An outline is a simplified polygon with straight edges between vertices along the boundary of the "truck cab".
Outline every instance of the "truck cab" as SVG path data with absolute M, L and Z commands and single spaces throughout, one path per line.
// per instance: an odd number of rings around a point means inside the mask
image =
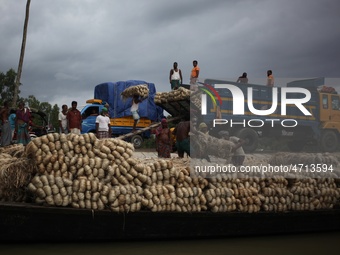
M 99 99 L 91 99 L 86 101 L 87 103 L 81 111 L 82 119 L 82 133 L 96 132 L 96 118 L 101 112 L 104 106 L 104 102 Z M 132 132 L 133 124 L 134 120 L 133 120 L 132 116 L 124 116 L 126 117 L 112 118 L 110 116 L 110 122 L 112 133 L 112 137 L 116 137 Z M 138 148 L 142 146 L 143 140 L 149 138 L 151 134 L 150 131 L 146 131 L 146 132 L 132 136 L 128 141 L 133 143 L 135 148 Z M 137 130 L 143 128 L 147 127 L 151 124 L 151 120 L 147 118 L 141 118 L 137 126 Z
M 335 92 L 325 92 L 321 90 L 319 94 L 320 107 L 319 112 L 320 110 L 320 124 L 321 132 L 320 143 L 320 147 L 325 151 L 333 151 L 337 150 L 338 146 L 340 130 L 340 96 Z

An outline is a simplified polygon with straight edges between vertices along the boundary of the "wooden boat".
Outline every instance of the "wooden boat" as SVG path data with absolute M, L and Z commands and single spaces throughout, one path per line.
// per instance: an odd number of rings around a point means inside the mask
M 128 240 L 161 239 L 206 238 L 264 235 L 311 232 L 334 231 L 340 231 L 340 209 L 310 211 L 272 212 L 261 212 L 252 214 L 235 212 L 229 213 L 218 213 L 206 212 L 186 213 L 168 212 L 156 213 L 148 211 L 125 213 L 114 213 L 108 210 L 98 211 L 60 207 L 46 207 L 32 204 L 18 203 L 1 203 L 0 204 L 0 242 L 52 242 L 85 241 L 109 241 Z

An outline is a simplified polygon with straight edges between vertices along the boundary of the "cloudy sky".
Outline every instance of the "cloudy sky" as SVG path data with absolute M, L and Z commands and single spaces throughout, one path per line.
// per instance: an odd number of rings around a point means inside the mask
M 189 83 L 189 77 L 192 66 L 192 60 L 197 59 L 201 69 L 200 78 L 230 79 L 236 80 L 243 72 L 247 72 L 250 82 L 265 80 L 267 70 L 272 68 L 275 78 L 321 77 L 340 78 L 340 17 L 339 13 L 340 5 L 339 0 L 171 0 L 32 0 L 31 5 L 25 57 L 21 81 L 21 96 L 33 95 L 41 102 L 47 101 L 52 104 L 69 104 L 73 100 L 77 100 L 79 105 L 85 104 L 85 100 L 93 97 L 94 86 L 102 82 L 138 79 L 155 83 L 158 91 L 168 91 L 170 87 L 168 80 L 169 72 L 174 61 L 178 62 L 183 74 L 185 83 Z M 11 68 L 17 69 L 19 59 L 25 13 L 26 0 L 0 0 L 0 71 L 5 72 Z

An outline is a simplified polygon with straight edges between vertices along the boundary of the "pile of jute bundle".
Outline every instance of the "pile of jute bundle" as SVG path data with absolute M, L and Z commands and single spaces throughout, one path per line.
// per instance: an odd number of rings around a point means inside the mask
M 73 183 L 70 179 L 52 175 L 48 175 L 42 174 L 44 175 L 36 175 L 31 181 L 28 186 L 28 190 L 34 194 L 36 194 L 35 201 L 37 203 L 42 203 L 46 202 L 49 205 L 64 206 L 68 206 L 70 203 L 70 198 L 73 192 L 72 187 Z
M 202 189 L 196 186 L 192 187 L 182 187 L 175 185 L 167 184 L 163 185 L 157 184 L 159 185 L 155 185 L 147 186 L 144 190 L 144 195 L 142 199 L 142 203 L 144 207 L 149 209 L 154 212 L 168 211 L 187 212 L 195 212 L 200 211 L 204 209 L 205 203 L 204 197 L 202 191 Z
M 93 134 L 77 135 L 72 134 L 66 135 L 50 134 L 44 137 L 37 138 L 26 147 L 26 154 L 33 159 L 38 169 L 38 174 L 34 177 L 29 185 L 29 191 L 34 195 L 36 203 L 45 203 L 58 206 L 71 206 L 76 208 L 99 209 L 109 208 L 117 212 L 140 210 L 142 206 L 153 211 L 200 211 L 202 202 L 201 197 L 204 180 L 200 178 L 192 179 L 187 168 L 174 168 L 171 160 L 156 160 L 145 164 L 139 160 L 132 159 L 133 146 L 121 140 L 111 139 L 97 140 Z M 168 197 L 173 198 L 169 204 Z
M 44 201 L 49 205 L 66 206 L 71 205 L 76 208 L 99 209 L 103 209 L 117 203 L 114 201 L 122 198 L 112 196 L 112 185 L 118 185 L 123 191 L 129 183 L 141 183 L 138 178 L 142 178 L 136 170 L 133 173 L 132 168 L 139 169 L 138 165 L 134 166 L 128 163 L 128 159 L 131 159 L 133 151 L 133 145 L 118 139 L 108 139 L 98 140 L 93 133 L 81 135 L 70 134 L 68 135 L 54 133 L 41 137 L 35 139 L 26 146 L 26 155 L 34 161 L 38 169 L 37 176 L 34 177 L 29 185 L 29 189 L 35 197 L 35 201 L 39 203 Z M 117 192 L 117 196 L 125 192 Z M 128 189 L 131 192 L 135 189 Z M 123 203 L 129 205 L 133 204 Z
M 245 176 L 235 175 L 237 174 L 231 175 L 218 174 L 209 180 L 209 189 L 207 189 L 206 198 L 208 203 L 208 207 L 214 212 L 222 212 L 235 211 L 246 212 L 251 213 L 259 211 L 261 203 L 258 195 L 259 193 L 259 178 L 249 178 Z
M 324 209 L 328 209 L 333 208 L 339 198 L 340 194 L 340 190 L 335 183 L 335 179 L 331 178 L 302 178 L 300 179 L 295 179 L 294 182 L 289 189 L 292 195 L 291 206 L 291 210 L 307 210 Z
M 177 90 L 173 90 L 169 92 L 157 92 L 155 96 L 154 101 L 157 105 L 158 104 L 169 102 L 173 102 L 183 100 L 189 100 L 190 98 L 190 90 L 187 89 L 183 87 L 179 87 Z
M 185 164 L 185 160 L 176 160 L 175 165 L 172 160 L 167 160 L 161 159 L 159 160 L 154 160 L 144 163 L 145 167 L 149 171 L 143 171 L 147 173 L 146 178 L 150 178 L 151 182 L 145 182 L 144 188 L 144 192 L 142 200 L 142 204 L 144 208 L 149 209 L 154 212 L 161 211 L 191 212 L 205 210 L 206 210 L 204 196 L 202 191 L 209 182 L 201 177 L 191 177 L 189 166 Z
M 286 211 L 291 209 L 291 203 L 293 195 L 288 189 L 288 180 L 280 176 L 275 176 L 261 179 L 260 184 L 261 189 L 260 190 L 261 208 L 265 211 Z
M 254 178 L 236 178 L 232 186 L 235 194 L 235 198 L 239 200 L 240 202 L 237 207 L 238 211 L 251 213 L 260 211 L 261 205 L 261 203 L 259 195 L 259 179 L 254 177 Z
M 331 164 L 335 166 L 339 165 L 339 161 L 338 161 L 336 156 L 332 155 L 329 153 L 300 153 L 282 152 L 278 152 L 280 153 L 275 153 L 270 159 L 268 163 L 272 165 L 288 165 L 290 164 L 295 165 L 304 164 L 302 165 L 313 164 Z
M 204 191 L 205 196 L 208 209 L 214 212 L 221 212 L 236 211 L 237 205 L 240 201 L 237 201 L 234 195 L 235 195 L 232 185 L 228 185 L 228 181 L 224 175 L 217 174 L 212 178 L 208 178 L 209 182 L 208 186 Z
M 133 212 L 143 210 L 155 212 L 173 211 L 178 212 L 197 212 L 201 211 L 224 212 L 241 212 L 254 213 L 260 211 L 279 211 L 329 209 L 339 202 L 340 195 L 339 180 L 337 176 L 330 178 L 308 178 L 304 176 L 292 175 L 290 179 L 275 174 L 259 177 L 257 173 L 245 175 L 237 172 L 208 175 L 208 173 L 194 173 L 192 166 L 193 159 L 136 159 L 132 157 L 134 149 L 132 144 L 114 138 L 98 140 L 94 134 L 77 135 L 73 134 L 66 135 L 54 133 L 34 139 L 25 147 L 21 146 L 5 148 L 0 155 L 0 195 L 4 200 L 15 201 L 33 201 L 40 204 L 97 210 L 109 209 L 115 212 Z M 206 164 L 206 160 L 197 161 L 198 165 Z
M 201 100 L 202 92 L 201 90 L 197 90 L 197 91 L 191 93 L 190 100 L 191 105 L 195 106 L 197 109 L 201 109 L 202 99 Z
M 0 147 L 0 158 L 2 157 L 6 157 L 10 156 L 12 157 L 19 158 L 23 156 L 25 147 L 21 144 L 13 144 L 4 147 Z M 5 155 L 6 153 L 8 155 Z M 4 155 L 2 155 L 3 153 Z
M 268 163 L 268 155 L 259 153 L 257 154 L 252 154 L 246 155 L 246 156 L 245 160 L 243 164 L 246 166 L 256 166 L 267 165 Z
M 298 153 L 280 152 L 275 154 L 268 160 L 268 164 L 275 166 L 286 166 L 286 174 L 280 173 L 287 178 L 324 178 L 326 177 L 338 179 L 340 177 L 340 173 L 338 157 L 336 154 L 324 153 Z
M 110 184 L 104 184 L 97 179 L 90 180 L 85 177 L 80 177 L 73 180 L 73 181 L 67 178 L 60 177 L 56 177 L 52 175 L 42 175 L 34 177 L 28 187 L 29 191 L 35 194 L 35 203 L 45 203 L 52 206 L 71 206 L 75 208 L 91 209 L 96 210 L 102 210 L 106 208 L 110 208 L 114 211 L 120 211 L 116 208 L 122 207 L 121 211 L 125 211 L 127 212 L 140 210 L 140 202 L 135 202 L 141 200 L 140 198 L 136 198 L 135 194 L 137 190 L 135 186 L 131 185 L 118 185 L 113 188 Z
M 190 138 L 191 145 L 190 143 L 190 145 L 194 152 L 195 156 L 195 157 L 202 158 L 206 158 L 207 155 L 215 156 L 230 161 L 231 152 L 234 144 L 231 141 L 217 138 L 208 134 L 205 134 L 199 131 L 195 133 L 191 133 Z
M 149 90 L 147 85 L 145 84 L 140 84 L 142 85 L 131 86 L 125 89 L 121 94 L 122 98 L 124 99 L 135 96 L 136 95 L 140 96 L 142 98 L 147 98 L 149 94 Z
M 26 199 L 26 193 L 25 189 L 29 182 L 32 177 L 32 174 L 36 171 L 33 165 L 30 160 L 22 156 L 24 153 L 24 146 L 20 144 L 16 145 L 12 145 L 0 148 L 0 200 L 11 201 L 22 201 Z

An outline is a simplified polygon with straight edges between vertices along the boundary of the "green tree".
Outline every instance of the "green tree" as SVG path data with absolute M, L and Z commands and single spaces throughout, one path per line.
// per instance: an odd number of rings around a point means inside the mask
M 32 108 L 36 110 L 40 110 L 40 105 L 42 103 L 38 100 L 37 100 L 35 96 L 31 95 L 24 101 L 27 102 L 30 109 L 31 108 Z
M 50 122 L 56 130 L 57 131 L 59 131 L 59 118 L 58 120 L 60 109 L 56 103 L 52 108 L 50 115 Z
M 8 101 L 12 102 L 14 97 L 14 82 L 17 74 L 11 67 L 6 73 L 0 72 L 0 95 L 1 93 L 0 104 L 2 105 L 4 101 Z M 20 89 L 19 92 L 20 94 Z
M 58 115 L 60 110 L 56 103 L 53 107 L 50 103 L 46 102 L 41 102 L 33 95 L 31 95 L 27 98 L 22 98 L 18 96 L 19 101 L 24 101 L 22 102 L 27 103 L 30 108 L 41 111 L 45 113 L 47 122 L 57 131 L 59 130 L 59 126 Z M 0 107 L 6 101 L 13 102 L 15 85 L 14 81 L 16 77 L 16 73 L 13 69 L 9 69 L 6 73 L 0 72 L 0 96 L 1 94 L 0 103 Z M 35 124 L 40 126 L 43 124 L 41 120 L 34 120 Z M 15 106 L 12 108 L 16 108 L 16 104 Z
M 47 102 L 40 102 L 35 96 L 31 95 L 30 95 L 26 101 L 27 102 L 29 107 L 32 109 L 38 110 L 44 112 L 46 115 L 47 120 L 48 124 L 52 126 L 57 132 L 58 130 L 59 125 L 58 116 L 59 112 L 59 108 L 56 103 L 52 108 L 52 105 Z M 36 123 L 34 124 L 40 125 L 43 123 Z

